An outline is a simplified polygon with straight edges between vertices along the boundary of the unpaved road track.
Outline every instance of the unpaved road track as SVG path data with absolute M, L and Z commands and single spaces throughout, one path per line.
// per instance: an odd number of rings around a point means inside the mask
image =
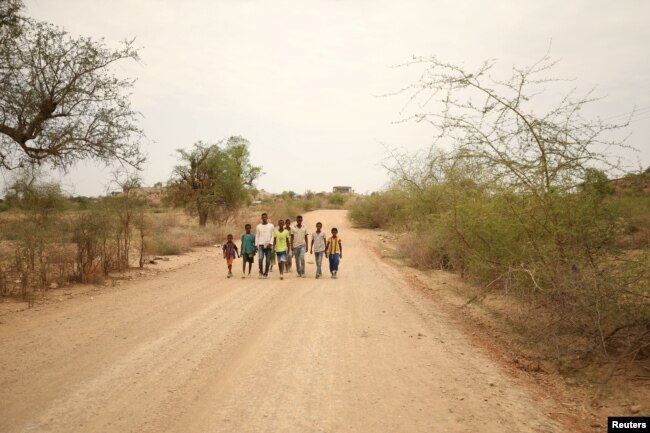
M 104 290 L 101 295 L 79 297 L 35 311 L 31 310 L 4 316 L 0 325 L 0 432 L 120 432 L 370 432 L 549 432 L 560 431 L 524 389 L 515 384 L 479 350 L 471 346 L 445 315 L 400 279 L 399 273 L 369 251 L 364 233 L 350 229 L 343 211 L 318 211 L 304 216 L 310 230 L 319 219 L 328 230 L 335 224 L 345 244 L 339 279 L 313 279 L 314 265 L 308 265 L 308 278 L 298 280 L 293 273 L 281 282 L 276 270 L 267 280 L 239 279 L 241 262 L 235 262 L 236 278 L 226 280 L 224 262 L 216 253 L 194 264 L 147 281 L 132 282 L 123 287 Z

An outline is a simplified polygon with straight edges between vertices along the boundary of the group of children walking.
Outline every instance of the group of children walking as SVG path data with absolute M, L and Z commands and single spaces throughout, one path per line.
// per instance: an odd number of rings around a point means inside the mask
M 302 223 L 304 219 L 300 215 L 296 217 L 296 224 L 291 226 L 291 219 L 279 219 L 277 229 L 273 224 L 268 222 L 268 215 L 264 212 L 261 217 L 262 221 L 256 228 L 255 233 L 251 233 L 251 224 L 245 224 L 245 232 L 241 236 L 240 248 L 234 243 L 232 234 L 228 234 L 227 241 L 223 246 L 223 255 L 227 262 L 228 268 L 228 278 L 232 277 L 232 266 L 235 259 L 239 257 L 243 257 L 242 270 L 242 278 L 246 278 L 246 266 L 247 262 L 249 278 L 255 255 L 258 254 L 259 278 L 267 278 L 276 261 L 279 269 L 280 279 L 284 279 L 284 274 L 291 271 L 293 259 L 296 269 L 297 275 L 300 279 L 305 277 L 305 256 L 307 251 L 315 256 L 316 270 L 315 278 L 320 278 L 322 274 L 322 264 L 323 256 L 329 259 L 329 268 L 332 278 L 337 278 L 339 262 L 342 257 L 342 243 L 339 237 L 337 228 L 332 228 L 330 238 L 323 231 L 321 222 L 316 223 L 316 229 L 311 235 L 311 243 L 308 249 L 308 241 L 309 235 L 306 227 Z

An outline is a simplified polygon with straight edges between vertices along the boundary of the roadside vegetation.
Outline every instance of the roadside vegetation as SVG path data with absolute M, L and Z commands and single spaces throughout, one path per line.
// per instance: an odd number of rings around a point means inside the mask
M 31 302 L 50 288 L 56 288 L 75 283 L 98 283 L 133 268 L 141 268 L 157 256 L 178 255 L 197 247 L 213 246 L 222 242 L 230 232 L 236 236 L 243 232 L 243 223 L 257 224 L 261 212 L 267 212 L 273 217 L 292 218 L 301 213 L 320 208 L 341 208 L 348 201 L 354 201 L 354 194 L 310 193 L 299 195 L 290 191 L 279 194 L 272 194 L 250 188 L 243 182 L 240 200 L 224 209 L 214 202 L 210 219 L 201 224 L 192 200 L 178 203 L 174 174 L 167 186 L 160 183 L 153 187 L 143 187 L 137 174 L 129 171 L 117 171 L 112 182 L 113 193 L 100 197 L 69 197 L 58 183 L 41 181 L 32 173 L 19 173 L 0 200 L 0 295 L 22 298 Z
M 480 303 L 487 296 L 498 296 L 511 303 L 499 313 L 524 343 L 534 348 L 561 370 L 571 371 L 599 363 L 608 378 L 638 361 L 647 361 L 650 355 L 650 171 L 623 174 L 615 159 L 604 150 L 625 148 L 624 144 L 611 139 L 619 126 L 581 117 L 581 110 L 593 100 L 592 96 L 577 97 L 574 92 L 559 98 L 558 104 L 542 112 L 531 102 L 556 81 L 545 77 L 555 63 L 546 57 L 531 68 L 513 69 L 513 75 L 505 80 L 492 79 L 494 64 L 487 62 L 473 72 L 432 59 L 415 59 L 424 69 L 421 80 L 405 90 L 418 110 L 411 118 L 432 124 L 437 138 L 435 146 L 415 155 L 392 153 L 392 163 L 387 166 L 393 180 L 389 189 L 368 196 L 351 206 L 350 217 L 360 227 L 388 229 L 401 233 L 402 250 L 413 265 L 428 269 L 440 269 L 458 273 L 476 287 L 464 293 L 468 303 Z
M 156 185 L 154 199 L 146 193 L 138 173 L 145 160 L 140 148 L 146 138 L 138 123 L 140 115 L 131 108 L 132 78 L 118 76 L 116 65 L 139 60 L 138 50 L 132 39 L 111 47 L 102 40 L 72 35 L 60 27 L 25 16 L 22 0 L 0 0 L 0 106 L 0 170 L 8 185 L 0 204 L 0 295 L 17 296 L 32 301 L 36 292 L 74 282 L 95 283 L 116 272 L 143 265 L 150 255 L 182 253 L 195 246 L 212 245 L 224 236 L 234 216 L 249 202 L 253 183 L 262 170 L 249 164 L 248 141 L 241 137 L 231 137 L 215 144 L 197 143 L 191 151 L 179 150 L 181 162 L 175 169 L 167 185 Z M 117 166 L 108 196 L 96 198 L 67 196 L 59 183 L 44 181 L 43 168 L 65 170 L 86 159 Z M 208 225 L 208 218 L 220 224 Z M 198 225 L 190 219 L 198 216 Z
M 258 192 L 259 199 L 254 202 L 251 206 L 251 211 L 257 212 L 254 216 L 259 220 L 259 213 L 264 212 L 268 212 L 270 216 L 275 216 L 294 219 L 299 214 L 319 209 L 345 209 L 352 205 L 358 198 L 357 194 L 343 193 L 332 193 L 307 191 L 303 194 L 298 194 L 292 191 L 285 191 L 279 194 L 270 194 Z

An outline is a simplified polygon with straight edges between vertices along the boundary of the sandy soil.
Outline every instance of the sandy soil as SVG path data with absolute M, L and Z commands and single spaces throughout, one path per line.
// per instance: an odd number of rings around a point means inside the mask
M 236 262 L 236 279 L 225 279 L 225 265 L 214 250 L 205 250 L 204 258 L 173 270 L 47 305 L 2 316 L 0 327 L 0 432 L 478 432 L 551 432 L 562 431 L 526 389 L 513 380 L 480 349 L 473 346 L 444 311 L 404 282 L 400 272 L 368 250 L 363 232 L 350 229 L 343 211 L 320 211 L 304 215 L 310 229 L 318 219 L 328 228 L 337 225 L 345 246 L 339 279 L 313 279 L 314 264 L 307 264 L 308 278 L 298 279 L 293 273 L 281 281 L 276 270 L 268 280 L 241 279 L 240 261 Z

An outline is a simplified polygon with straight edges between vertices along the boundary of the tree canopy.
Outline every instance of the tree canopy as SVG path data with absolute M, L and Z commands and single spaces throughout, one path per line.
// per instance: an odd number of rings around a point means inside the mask
M 112 65 L 127 59 L 138 60 L 138 53 L 132 41 L 124 41 L 119 48 L 109 48 L 103 41 L 84 37 L 73 37 L 63 29 L 51 24 L 36 21 L 19 15 L 22 4 L 19 0 L 0 0 L 0 167 L 6 170 L 37 165 L 48 165 L 65 169 L 82 159 L 92 159 L 107 163 L 116 161 L 138 168 L 145 161 L 138 146 L 143 134 L 137 123 L 138 114 L 131 107 L 129 97 L 134 80 L 118 78 L 112 71 Z
M 590 119 L 583 116 L 583 109 L 597 98 L 590 92 L 580 95 L 574 90 L 567 91 L 556 103 L 545 109 L 543 94 L 555 83 L 567 81 L 548 76 L 557 63 L 547 55 L 529 67 L 513 67 L 510 76 L 504 79 L 495 78 L 495 61 L 486 61 L 474 70 L 441 61 L 434 57 L 414 59 L 414 63 L 425 67 L 419 80 L 405 89 L 417 111 L 411 118 L 430 123 L 435 129 L 437 143 L 454 151 L 448 156 L 435 145 L 423 159 L 424 164 L 416 164 L 420 170 L 419 176 L 439 178 L 440 173 L 434 172 L 450 155 L 466 171 L 473 166 L 488 170 L 493 180 L 502 185 L 508 185 L 518 190 L 536 194 L 570 191 L 583 182 L 590 167 L 614 168 L 616 164 L 608 150 L 627 146 L 609 132 L 627 125 L 606 123 L 599 119 Z M 403 157 L 395 171 L 413 171 Z
M 249 141 L 240 136 L 233 136 L 217 144 L 205 144 L 199 140 L 190 151 L 179 149 L 178 151 L 181 163 L 175 167 L 168 185 L 168 192 L 170 200 L 174 205 L 183 207 L 192 214 L 198 216 L 200 225 L 205 225 L 209 218 L 224 221 L 239 207 L 249 199 L 249 191 L 253 186 L 254 181 L 262 174 L 261 167 L 253 166 L 250 162 Z

